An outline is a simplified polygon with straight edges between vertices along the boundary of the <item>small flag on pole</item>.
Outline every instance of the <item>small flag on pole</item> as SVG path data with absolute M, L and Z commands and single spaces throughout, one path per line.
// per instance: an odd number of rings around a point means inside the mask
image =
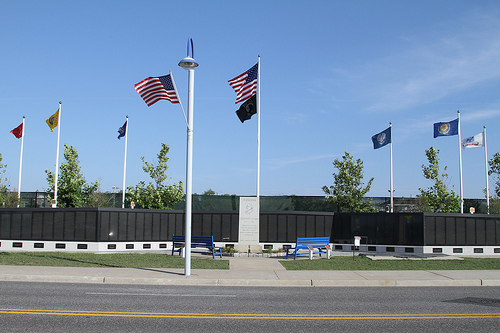
M 373 136 L 372 135 L 372 140 L 374 148 L 375 149 L 377 149 L 382 147 L 392 142 L 391 139 L 391 127 L 390 127 L 385 130 Z
M 23 135 L 23 124 L 22 122 L 19 126 L 9 132 L 11 133 L 17 138 L 21 138 Z
M 57 110 L 57 111 L 46 120 L 46 122 L 50 128 L 51 130 L 52 133 L 54 129 L 54 128 L 58 126 L 59 120 L 59 113 L 60 109 Z
M 120 138 L 125 136 L 127 127 L 127 121 L 126 121 L 123 126 L 118 129 L 118 133 L 119 133 L 118 139 L 120 139 Z
M 230 86 L 235 90 L 237 96 L 235 104 L 246 100 L 256 93 L 259 64 L 258 63 L 247 71 L 240 75 L 228 81 Z
M 461 144 L 463 149 L 467 148 L 478 147 L 483 147 L 484 145 L 484 137 L 482 132 L 478 134 L 467 138 L 463 139 Z
M 434 123 L 434 138 L 438 137 L 439 136 L 449 136 L 458 135 L 458 118 L 449 122 L 442 122 Z
M 246 120 L 247 120 L 251 119 L 252 115 L 256 114 L 257 113 L 256 106 L 256 95 L 253 95 L 253 96 L 243 103 L 240 107 L 236 112 L 236 113 L 238 117 L 242 123 Z
M 135 90 L 136 90 L 146 103 L 149 107 L 158 101 L 162 99 L 168 100 L 172 103 L 180 103 L 174 87 L 170 74 L 165 76 L 155 77 L 149 77 L 134 85 Z

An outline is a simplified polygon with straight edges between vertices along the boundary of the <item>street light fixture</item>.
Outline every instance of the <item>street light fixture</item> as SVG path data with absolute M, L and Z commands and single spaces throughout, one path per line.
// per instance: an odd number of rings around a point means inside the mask
M 184 69 L 188 70 L 193 69 L 199 66 L 199 65 L 192 57 L 188 56 L 186 57 L 180 61 L 178 65 Z
M 188 104 L 187 137 L 187 150 L 186 173 L 186 198 L 185 221 L 185 276 L 191 276 L 191 234 L 192 212 L 192 172 L 193 128 L 194 87 L 194 68 L 198 67 L 199 64 L 193 59 L 193 42 L 191 38 L 188 42 L 187 56 L 177 64 L 184 69 L 188 70 Z M 189 49 L 191 43 L 191 54 L 190 56 Z

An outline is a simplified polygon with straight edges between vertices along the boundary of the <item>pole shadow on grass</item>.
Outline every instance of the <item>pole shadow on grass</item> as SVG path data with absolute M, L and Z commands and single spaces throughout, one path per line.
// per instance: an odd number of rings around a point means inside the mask
M 184 273 L 174 272 L 165 271 L 158 269 L 150 268 L 146 268 L 134 267 L 134 269 L 148 271 L 156 272 L 165 274 L 174 275 L 184 275 Z

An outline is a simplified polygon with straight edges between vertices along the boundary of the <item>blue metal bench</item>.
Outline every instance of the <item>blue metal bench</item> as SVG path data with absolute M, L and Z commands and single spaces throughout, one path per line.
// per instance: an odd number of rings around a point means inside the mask
M 313 253 L 321 255 L 323 253 L 327 253 L 323 250 L 329 249 L 330 237 L 297 237 L 296 244 L 295 248 L 286 248 L 286 259 L 288 259 L 288 255 L 294 255 L 294 259 L 301 255 L 309 255 L 309 249 L 318 249 L 318 251 Z M 299 253 L 299 250 L 308 250 L 305 252 Z
M 216 253 L 222 259 L 222 247 L 217 247 L 214 245 L 213 236 L 191 236 L 191 249 L 196 248 L 205 248 L 209 250 L 212 254 L 214 260 Z M 185 235 L 172 235 L 173 244 L 172 251 L 172 256 L 176 251 L 180 255 L 182 250 L 185 246 Z M 198 251 L 201 252 L 206 252 L 204 251 Z

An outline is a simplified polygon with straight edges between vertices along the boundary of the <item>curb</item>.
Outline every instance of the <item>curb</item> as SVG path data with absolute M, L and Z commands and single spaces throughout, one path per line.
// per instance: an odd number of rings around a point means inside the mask
M 357 281 L 349 280 L 312 280 L 312 285 L 319 287 L 425 287 L 464 286 L 483 286 L 482 280 L 478 279 L 476 280 L 355 280 Z
M 0 274 L 0 281 L 28 282 L 44 282 L 67 283 L 105 283 L 105 277 L 93 276 L 95 277 L 83 276 L 70 276 L 48 275 L 28 275 Z
M 187 277 L 174 279 L 154 278 L 136 278 L 93 276 L 65 276 L 43 275 L 30 275 L 0 274 L 0 281 L 27 282 L 81 283 L 100 284 L 104 283 L 111 284 L 162 285 L 193 286 L 238 286 L 261 287 L 425 287 L 464 286 L 500 286 L 500 279 L 496 279 L 484 280 L 480 279 L 460 280 L 385 280 L 381 279 L 377 280 L 322 280 L 310 279 L 290 280 L 291 279 L 279 280 L 249 279 L 223 279 L 197 278 Z
M 496 280 L 482 280 L 482 286 L 500 286 L 500 279 Z

